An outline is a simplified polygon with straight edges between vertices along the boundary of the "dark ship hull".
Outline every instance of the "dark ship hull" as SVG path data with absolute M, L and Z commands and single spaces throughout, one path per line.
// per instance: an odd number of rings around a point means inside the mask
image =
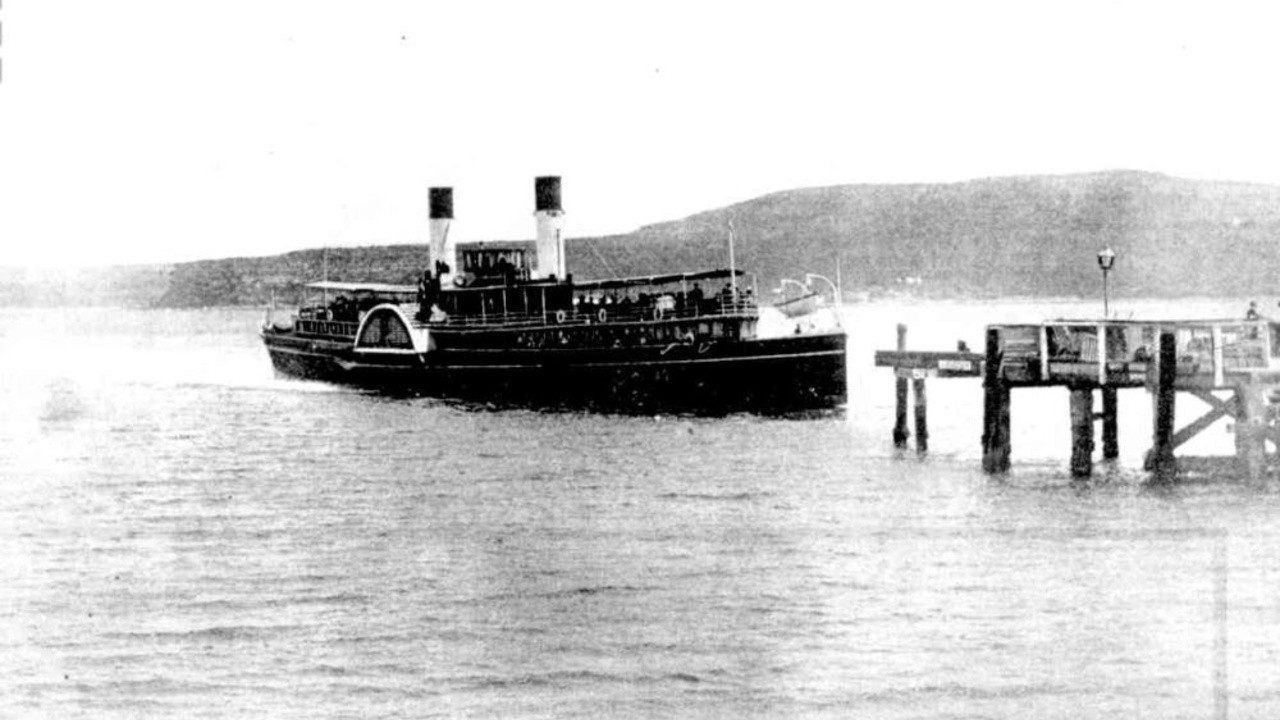
M 263 335 L 275 369 L 293 377 L 346 384 L 393 393 L 449 398 L 500 406 L 583 409 L 620 412 L 675 412 L 710 414 L 745 411 L 768 414 L 835 408 L 847 401 L 845 334 L 840 333 L 626 348 L 433 350 L 426 352 L 359 352 L 341 344 L 304 339 L 290 333 L 267 331 Z

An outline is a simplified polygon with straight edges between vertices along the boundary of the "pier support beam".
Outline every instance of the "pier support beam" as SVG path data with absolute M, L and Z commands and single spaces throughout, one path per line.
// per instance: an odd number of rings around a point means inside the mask
M 1092 453 L 1094 448 L 1093 393 L 1091 387 L 1070 387 L 1070 403 L 1072 438 L 1072 448 L 1070 470 L 1073 477 L 1081 478 L 1090 476 L 1092 471 Z
M 924 378 L 913 378 L 912 383 L 912 390 L 914 397 L 914 420 L 917 452 L 922 453 L 927 452 L 928 446 L 927 412 L 926 386 Z
M 1154 398 L 1154 411 L 1153 446 L 1147 458 L 1146 468 L 1156 474 L 1157 479 L 1171 479 L 1176 472 L 1176 460 L 1173 453 L 1174 443 L 1175 403 L 1176 393 L 1174 383 L 1176 376 L 1176 342 L 1174 333 L 1162 332 L 1159 338 L 1159 350 Z
M 1239 401 L 1235 394 L 1229 399 L 1224 401 L 1216 397 L 1210 391 L 1200 390 L 1193 390 L 1188 392 L 1209 405 L 1211 409 L 1198 419 L 1186 425 L 1175 433 L 1172 440 L 1173 450 L 1177 448 L 1209 427 L 1221 417 L 1230 417 L 1237 420 L 1240 416 Z
M 899 375 L 896 379 L 896 418 L 893 433 L 893 443 L 896 448 L 906 448 L 909 435 L 907 415 L 908 393 L 908 379 Z M 903 324 L 897 324 L 897 350 L 901 352 L 906 349 L 906 342 L 907 326 Z
M 1001 354 L 999 348 L 999 331 L 993 327 L 987 330 L 984 366 L 984 425 L 982 437 L 983 451 L 983 469 L 989 473 L 1003 473 L 1009 470 L 1011 452 L 1010 413 L 1010 388 L 1001 375 Z
M 1264 388 L 1254 382 L 1238 386 L 1236 390 L 1238 413 L 1235 434 L 1237 457 L 1251 482 L 1259 480 L 1264 474 L 1266 461 L 1265 452 L 1267 413 L 1267 404 Z
M 1119 454 L 1118 419 L 1118 394 L 1116 388 L 1103 386 L 1101 390 L 1102 400 L 1102 432 L 1103 458 L 1109 460 L 1118 458 Z

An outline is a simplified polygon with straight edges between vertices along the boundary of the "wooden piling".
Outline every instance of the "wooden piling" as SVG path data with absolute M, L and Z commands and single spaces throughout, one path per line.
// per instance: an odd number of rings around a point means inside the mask
M 1118 420 L 1118 393 L 1115 387 L 1104 386 L 1101 390 L 1102 402 L 1102 431 L 1103 459 L 1117 459 L 1119 455 Z
M 1159 339 L 1159 349 L 1154 407 L 1153 445 L 1147 463 L 1148 469 L 1154 471 L 1159 478 L 1168 477 L 1176 471 L 1176 462 L 1173 452 L 1175 411 L 1176 345 L 1175 335 L 1170 332 L 1161 332 Z
M 928 450 L 927 411 L 927 406 L 925 382 L 925 378 L 913 378 L 912 383 L 912 390 L 914 397 L 914 413 L 916 444 L 917 451 L 922 454 Z
M 896 448 L 906 448 L 909 435 L 907 415 L 908 393 L 908 379 L 900 375 L 896 379 L 896 418 L 893 433 L 893 443 Z M 897 350 L 903 352 L 906 348 L 907 325 L 899 323 L 897 327 Z
M 1247 383 L 1236 387 L 1238 414 L 1235 433 L 1237 457 L 1249 479 L 1254 482 L 1260 479 L 1265 471 L 1265 454 L 1267 406 L 1264 388 L 1255 383 Z
M 1093 397 L 1092 387 L 1070 387 L 1070 400 L 1072 447 L 1070 470 L 1073 477 L 1089 477 L 1092 471 L 1092 453 L 1094 448 Z
M 984 365 L 984 426 L 982 438 L 983 450 L 983 469 L 989 473 L 1003 473 L 1009 470 L 1011 450 L 1011 434 L 1010 391 L 1008 385 L 1001 376 L 1001 355 L 999 347 L 999 330 L 990 327 L 987 332 Z

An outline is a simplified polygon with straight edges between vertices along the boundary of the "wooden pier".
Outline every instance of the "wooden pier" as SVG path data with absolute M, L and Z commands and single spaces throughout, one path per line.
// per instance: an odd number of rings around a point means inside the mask
M 1070 469 L 1077 478 L 1092 474 L 1096 422 L 1101 421 L 1102 458 L 1119 457 L 1118 390 L 1146 389 L 1153 401 L 1152 445 L 1146 457 L 1146 467 L 1161 477 L 1173 477 L 1177 468 L 1174 450 L 1224 416 L 1235 420 L 1236 458 L 1249 478 L 1260 478 L 1268 471 L 1267 445 L 1280 446 L 1273 398 L 1280 396 L 1280 324 L 1261 320 L 1100 321 L 1058 320 L 1034 324 L 988 325 L 984 353 L 911 351 L 906 348 L 906 326 L 899 326 L 897 350 L 876 352 L 875 365 L 893 368 L 897 379 L 897 410 L 893 438 L 896 446 L 906 447 L 907 379 L 915 384 L 917 451 L 927 451 L 925 378 L 984 377 L 983 466 L 987 472 L 1001 473 L 1010 469 L 1013 390 L 1029 387 L 1062 386 L 1068 388 L 1072 435 Z M 1175 410 L 1178 393 L 1196 397 L 1208 405 L 1208 412 L 1176 430 Z M 1095 393 L 1101 397 L 1101 412 L 1094 412 Z

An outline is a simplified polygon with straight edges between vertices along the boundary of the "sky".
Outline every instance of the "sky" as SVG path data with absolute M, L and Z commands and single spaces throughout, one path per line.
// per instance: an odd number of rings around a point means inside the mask
M 1280 184 L 1280 12 L 1266 3 L 1074 2 L 665 2 L 327 0 L 0 0 L 0 265 L 59 267 L 275 254 L 304 248 L 426 242 L 428 187 L 454 187 L 457 240 L 532 238 L 533 177 L 561 175 L 568 236 L 620 233 L 790 188 L 856 183 L 954 182 L 983 177 L 1135 168 L 1185 177 Z

